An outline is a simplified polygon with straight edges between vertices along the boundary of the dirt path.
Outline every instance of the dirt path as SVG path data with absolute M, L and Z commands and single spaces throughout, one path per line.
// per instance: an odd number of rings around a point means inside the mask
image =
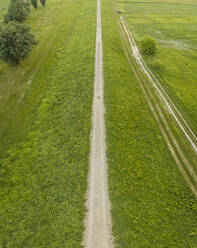
M 147 100 L 149 106 L 157 122 L 162 134 L 175 161 L 178 167 L 185 179 L 191 189 L 197 198 L 197 175 L 193 167 L 196 166 L 197 160 L 197 142 L 196 144 L 197 139 L 196 136 L 185 119 L 183 117 L 175 105 L 164 90 L 159 81 L 155 77 L 146 64 L 140 54 L 132 34 L 125 20 L 121 16 L 120 20 L 120 24 L 122 35 L 123 40 L 125 47 L 125 51 L 129 61 L 135 73 L 144 94 Z M 176 136 L 173 131 L 174 127 L 178 128 L 183 135 L 181 139 Z M 190 150 L 193 155 L 193 161 L 189 160 L 185 153 L 185 149 Z
M 106 155 L 105 132 L 104 112 L 103 91 L 103 63 L 102 40 L 101 12 L 101 4 L 100 0 L 97 0 L 97 24 L 96 45 L 95 68 L 94 96 L 93 105 L 93 115 L 92 120 L 93 124 L 91 142 L 90 164 L 89 181 L 88 201 L 87 204 L 88 209 L 86 223 L 86 228 L 84 238 L 84 244 L 86 248 L 113 248 L 113 240 L 111 234 L 111 226 L 110 205 L 108 193 L 107 172 Z

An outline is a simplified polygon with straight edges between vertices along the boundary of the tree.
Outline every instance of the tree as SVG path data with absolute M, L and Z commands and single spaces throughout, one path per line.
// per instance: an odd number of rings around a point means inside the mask
M 140 45 L 140 50 L 143 54 L 148 55 L 154 55 L 156 53 L 157 47 L 157 43 L 155 39 L 151 37 L 147 36 L 148 37 L 145 37 L 141 40 Z
M 18 63 L 28 57 L 28 55 L 32 49 L 34 45 L 38 44 L 37 43 L 34 36 L 30 31 L 30 27 L 26 25 L 13 22 L 10 22 L 10 23 L 6 25 L 0 29 L 0 58 L 9 63 L 15 65 L 20 64 Z
M 44 7 L 46 4 L 46 0 L 40 0 L 41 3 Z
M 11 0 L 10 4 L 8 8 L 8 12 L 5 16 L 4 19 L 5 23 L 7 23 L 11 21 L 13 21 L 21 23 L 25 20 L 26 20 L 30 12 L 30 5 L 28 1 L 24 0 Z
M 38 7 L 38 5 L 37 0 L 31 0 L 32 5 L 36 10 Z

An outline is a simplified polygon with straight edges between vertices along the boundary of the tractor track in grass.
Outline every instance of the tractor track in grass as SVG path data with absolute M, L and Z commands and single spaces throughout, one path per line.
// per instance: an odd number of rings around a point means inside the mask
M 89 185 L 87 205 L 88 212 L 87 213 L 85 227 L 86 225 L 86 229 L 84 235 L 84 244 L 86 248 L 113 248 L 113 240 L 111 234 L 112 226 L 111 222 L 110 209 L 110 204 L 108 192 L 107 171 L 106 153 L 105 134 L 104 109 L 103 90 L 104 83 L 103 74 L 103 62 L 102 39 L 101 9 L 101 0 L 97 0 L 97 21 L 96 44 L 95 67 L 94 95 L 93 104 L 92 127 L 91 141 L 90 162 L 89 181 Z
M 144 94 L 146 98 L 147 102 L 158 125 L 162 135 L 178 167 L 185 179 L 185 180 L 196 197 L 197 199 L 197 175 L 196 171 L 197 157 L 197 138 L 195 134 L 189 125 L 156 78 L 146 64 L 140 54 L 138 48 L 136 44 L 133 36 L 126 22 L 122 16 L 121 16 L 119 21 L 119 25 L 121 33 L 121 37 L 123 42 L 124 48 L 126 55 L 139 83 Z M 187 155 L 186 151 L 189 152 Z

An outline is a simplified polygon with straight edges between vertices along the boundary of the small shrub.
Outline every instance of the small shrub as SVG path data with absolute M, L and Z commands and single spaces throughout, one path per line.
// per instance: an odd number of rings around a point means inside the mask
M 36 10 L 38 8 L 38 4 L 37 0 L 31 0 L 32 5 Z
M 30 12 L 30 3 L 28 1 L 24 0 L 11 0 L 10 4 L 8 8 L 8 12 L 5 16 L 4 19 L 5 23 L 10 23 L 8 22 L 13 21 L 21 23 L 26 20 Z
M 40 1 L 43 7 L 44 6 L 46 5 L 46 0 L 40 0 Z
M 20 61 L 25 59 L 28 55 L 32 49 L 34 45 L 38 44 L 36 43 L 34 35 L 31 34 L 29 26 L 23 24 L 19 24 L 14 22 L 10 22 L 9 24 L 0 29 L 0 58 L 7 62 L 11 64 L 17 65 Z
M 142 54 L 149 55 L 154 55 L 156 53 L 157 47 L 157 43 L 155 39 L 151 37 L 145 37 L 141 40 L 140 45 L 140 50 Z

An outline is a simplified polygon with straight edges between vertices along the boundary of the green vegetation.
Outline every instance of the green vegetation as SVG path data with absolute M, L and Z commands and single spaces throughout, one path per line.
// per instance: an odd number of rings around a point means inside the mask
M 32 7 L 33 6 L 36 10 L 38 7 L 38 0 L 31 0 Z M 40 0 L 41 5 L 44 6 L 46 5 L 46 0 Z
M 194 132 L 196 133 L 197 127 L 197 83 L 197 76 L 196 72 L 197 64 L 196 42 L 197 38 L 197 5 L 195 0 L 158 1 L 155 5 L 152 1 L 137 2 L 131 0 L 127 2 L 119 2 L 121 8 L 129 14 L 125 16 L 138 44 L 140 44 L 140 40 L 146 35 L 154 37 L 158 43 L 157 55 L 154 58 L 144 57 L 148 65 L 160 81 L 165 89 L 181 111 L 190 124 Z
M 149 55 L 155 55 L 157 49 L 157 45 L 156 40 L 151 37 L 147 36 L 148 37 L 143 37 L 140 42 L 140 50 L 142 54 Z
M 83 223 L 85 208 L 85 194 L 86 190 L 89 155 L 89 142 L 93 84 L 94 74 L 95 29 L 96 21 L 96 2 L 88 0 L 67 1 L 61 0 L 52 0 L 47 4 L 47 8 L 41 8 L 31 13 L 28 23 L 32 28 L 39 42 L 28 59 L 14 68 L 0 61 L 0 158 L 0 193 L 1 197 L 0 206 L 0 247 L 21 248 L 31 247 L 35 248 L 64 247 L 70 248 L 81 247 L 82 234 L 84 227 Z
M 8 12 L 4 18 L 4 22 L 8 24 L 3 26 L 3 28 L 0 28 L 0 59 L 2 59 L 10 64 L 16 65 L 20 64 L 18 63 L 26 58 L 27 58 L 33 47 L 37 43 L 33 34 L 31 34 L 31 30 L 29 26 L 21 24 L 20 23 L 24 22 L 28 18 L 30 11 L 30 3 L 26 0 L 11 0 L 9 5 Z
M 4 15 L 7 11 L 8 5 L 9 7 L 10 0 L 1 0 L 0 9 L 0 21 L 1 21 Z
M 147 15 L 156 13 L 160 15 L 171 14 L 186 14 L 196 15 L 197 7 L 196 0 L 166 0 L 146 0 L 142 1 L 130 0 L 127 1 L 123 0 L 119 0 L 118 2 L 121 7 L 121 9 L 123 9 L 125 14 L 136 14 L 143 13 L 144 17 L 148 16 Z
M 107 151 L 109 171 L 109 183 L 110 195 L 112 206 L 113 232 L 115 237 L 116 247 L 129 248 L 165 248 L 169 247 L 184 248 L 188 247 L 193 248 L 197 248 L 197 202 L 183 178 L 168 150 L 155 121 L 142 93 L 141 89 L 129 64 L 123 50 L 115 14 L 117 9 L 121 9 L 114 0 L 105 0 L 102 5 L 103 17 L 104 72 L 105 82 L 105 94 L 107 147 Z
M 24 0 L 11 0 L 8 10 L 8 12 L 5 16 L 4 19 L 5 23 L 7 23 L 11 21 L 13 21 L 21 23 L 25 21 L 28 17 L 30 12 L 30 5 L 28 1 Z
M 85 200 L 89 159 L 89 146 L 94 75 L 96 16 L 96 1 L 86 0 L 67 1 L 63 0 L 50 0 L 46 7 L 31 11 L 30 17 L 26 22 L 32 29 L 39 42 L 27 60 L 22 61 L 17 68 L 0 61 L 0 223 L 0 248 L 48 248 L 57 247 L 76 248 L 81 247 L 82 236 L 84 228 Z M 197 248 L 197 202 L 173 160 L 143 95 L 140 87 L 124 53 L 117 23 L 116 9 L 123 9 L 138 44 L 144 35 L 150 35 L 158 41 L 158 51 L 154 57 L 144 56 L 146 61 L 195 129 L 197 117 L 197 98 L 195 69 L 196 65 L 196 6 L 194 0 L 182 0 L 175 4 L 173 0 L 161 0 L 157 3 L 152 0 L 148 3 L 121 1 L 111 0 L 104 0 L 102 6 L 105 93 L 107 148 L 110 198 L 112 206 L 113 232 L 117 248 Z M 6 1 L 2 0 L 3 6 L 7 5 Z M 0 15 L 4 13 L 4 9 L 0 9 Z M 19 27 L 11 23 L 7 26 Z M 46 1 L 41 1 L 43 6 Z M 177 11 L 175 16 L 172 11 Z
M 40 0 L 40 1 L 43 7 L 44 6 L 46 5 L 46 0 Z
M 32 5 L 36 10 L 38 8 L 38 4 L 37 0 L 31 0 Z
M 25 59 L 28 56 L 34 45 L 38 44 L 37 43 L 34 36 L 30 32 L 30 27 L 26 25 L 22 24 L 18 24 L 14 22 L 10 22 L 9 24 L 0 29 L 0 59 L 2 59 L 11 64 L 17 65 L 20 61 Z

